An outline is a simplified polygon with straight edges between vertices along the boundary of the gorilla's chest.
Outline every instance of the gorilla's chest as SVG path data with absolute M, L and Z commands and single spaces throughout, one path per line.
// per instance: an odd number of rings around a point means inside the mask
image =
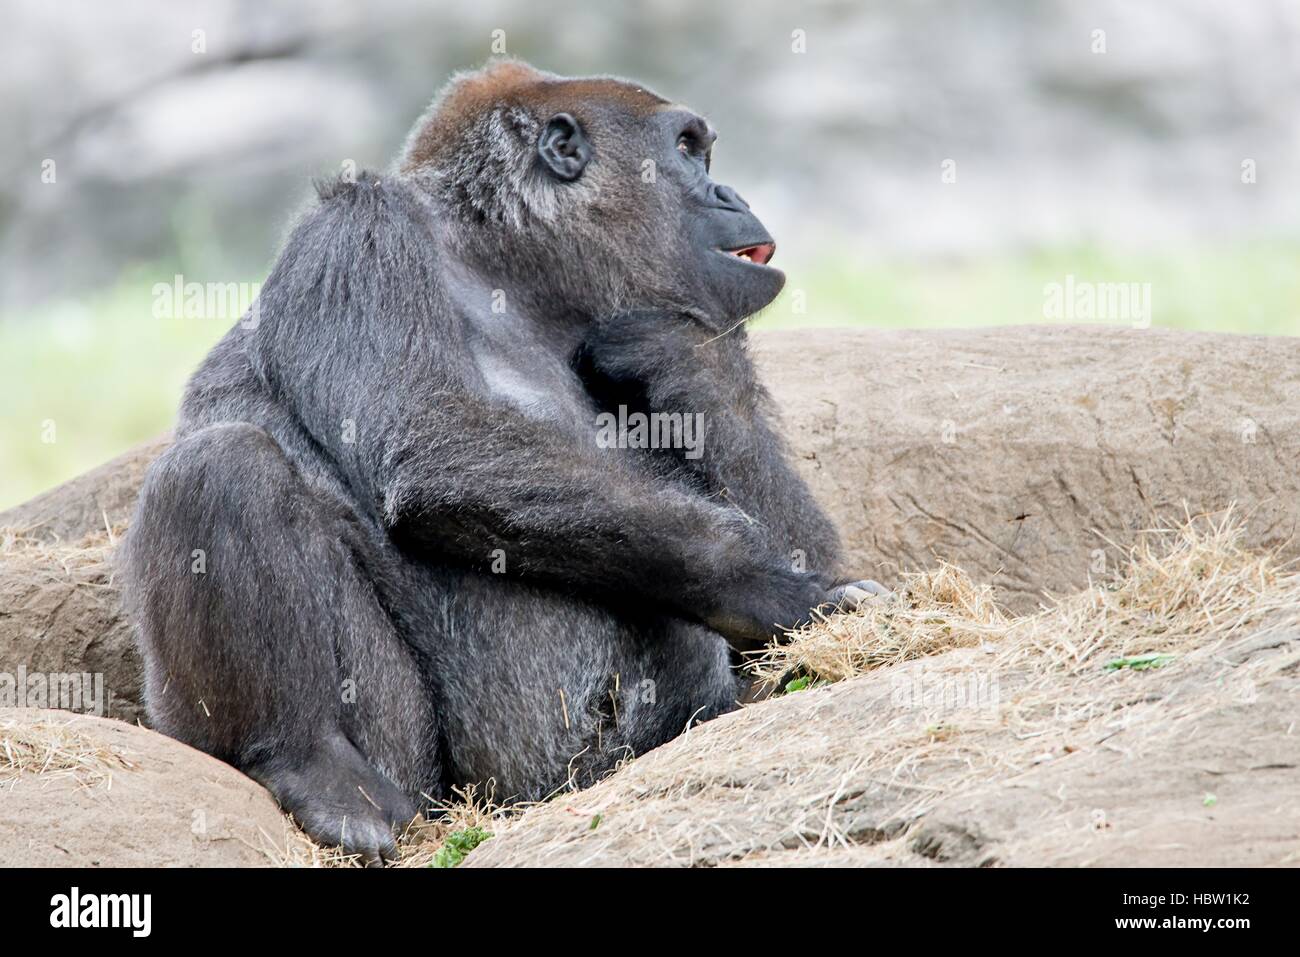
M 477 375 L 477 386 L 490 401 L 508 406 L 535 420 L 542 421 L 569 431 L 590 432 L 594 430 L 596 410 L 580 379 L 571 367 L 566 350 L 541 334 L 530 322 L 505 320 L 474 329 L 468 343 Z
M 523 412 L 531 418 L 574 424 L 594 420 L 594 410 L 580 382 L 570 369 L 560 366 L 544 353 L 518 354 L 505 354 L 495 351 L 484 351 L 475 353 L 475 365 L 481 376 L 484 388 L 493 400 L 507 404 Z

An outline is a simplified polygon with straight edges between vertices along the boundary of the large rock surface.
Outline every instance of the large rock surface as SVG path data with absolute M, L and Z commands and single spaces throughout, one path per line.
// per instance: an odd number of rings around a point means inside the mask
M 1042 592 L 1068 593 L 1103 575 L 1107 540 L 1126 546 L 1136 531 L 1161 520 L 1239 505 L 1247 517 L 1251 547 L 1295 546 L 1300 509 L 1300 339 L 1089 327 L 1017 327 L 962 331 L 825 331 L 755 336 L 762 372 L 783 411 L 787 433 L 805 476 L 842 530 L 851 570 L 887 580 L 889 566 L 912 569 L 943 559 L 998 587 L 1007 606 L 1024 612 L 1035 607 Z
M 467 857 L 466 866 L 1294 866 L 1300 859 L 1300 765 L 1296 759 L 1296 697 L 1300 689 L 1300 624 L 1292 614 L 1225 645 L 1213 642 L 1153 671 L 1107 671 L 1099 665 L 1078 671 L 994 650 L 963 649 L 888 667 L 824 688 L 814 688 L 751 705 L 686 732 L 589 789 L 538 806 Z M 960 705 L 918 702 L 913 689 L 972 689 L 981 674 L 988 679 Z
M 226 764 L 153 731 L 112 720 L 51 710 L 0 708 L 0 862 L 7 866 L 73 866 L 78 867 L 191 866 L 233 867 L 266 866 L 282 861 L 290 828 L 268 791 Z M 13 765 L 5 744 L 21 740 L 48 747 L 51 764 L 43 770 Z
M 1032 610 L 1044 591 L 1064 595 L 1105 574 L 1107 541 L 1126 546 L 1137 531 L 1163 520 L 1238 505 L 1248 519 L 1248 547 L 1285 546 L 1289 555 L 1300 554 L 1300 340 L 1100 327 L 1018 327 L 959 331 L 820 330 L 755 334 L 755 356 L 779 406 L 796 463 L 843 532 L 847 570 L 889 581 L 896 571 L 931 566 L 941 558 L 996 586 L 1012 610 Z M 17 528 L 56 547 L 0 551 L 0 669 L 101 671 L 113 696 L 108 714 L 132 721 L 139 716 L 139 661 L 119 609 L 103 528 L 127 522 L 144 468 L 166 443 L 163 437 L 0 516 L 0 527 Z M 85 535 L 95 536 L 89 549 L 74 544 Z

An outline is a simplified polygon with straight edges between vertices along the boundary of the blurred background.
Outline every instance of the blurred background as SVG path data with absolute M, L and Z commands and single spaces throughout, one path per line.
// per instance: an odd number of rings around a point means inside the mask
M 789 286 L 755 325 L 936 327 L 1064 321 L 1045 312 L 1045 288 L 1068 281 L 1145 284 L 1152 326 L 1267 334 L 1300 334 L 1300 4 L 1293 0 L 1143 0 L 954 0 L 703 3 L 687 0 L 590 3 L 573 0 L 371 1 L 364 4 L 214 0 L 191 3 L 4 0 L 0 47 L 0 509 L 15 504 L 169 427 L 187 374 L 241 312 L 239 302 L 190 316 L 159 314 L 157 283 L 256 284 L 265 276 L 291 218 L 310 197 L 310 179 L 354 165 L 385 168 L 427 102 L 453 70 L 474 67 L 501 49 L 555 72 L 625 74 L 705 113 L 720 130 L 714 174 L 743 193 L 775 234 Z

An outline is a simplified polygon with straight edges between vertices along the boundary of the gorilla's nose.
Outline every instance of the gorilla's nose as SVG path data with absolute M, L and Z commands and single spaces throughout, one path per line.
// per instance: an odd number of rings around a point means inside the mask
M 724 185 L 714 185 L 714 196 L 718 205 L 740 212 L 745 212 L 749 210 L 749 206 L 737 192 L 731 188 Z

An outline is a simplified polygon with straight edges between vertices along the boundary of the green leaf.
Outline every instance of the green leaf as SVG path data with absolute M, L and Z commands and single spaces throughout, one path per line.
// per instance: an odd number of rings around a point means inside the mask
M 1126 668 L 1138 671 L 1147 670 L 1162 667 L 1175 659 L 1175 655 L 1160 653 L 1152 653 L 1148 654 L 1113 659 L 1105 665 L 1106 670 L 1118 670 Z
M 447 868 L 455 867 L 462 863 L 466 855 L 480 844 L 492 837 L 492 833 L 478 827 L 472 827 L 450 832 L 443 845 L 436 853 L 430 867 Z

